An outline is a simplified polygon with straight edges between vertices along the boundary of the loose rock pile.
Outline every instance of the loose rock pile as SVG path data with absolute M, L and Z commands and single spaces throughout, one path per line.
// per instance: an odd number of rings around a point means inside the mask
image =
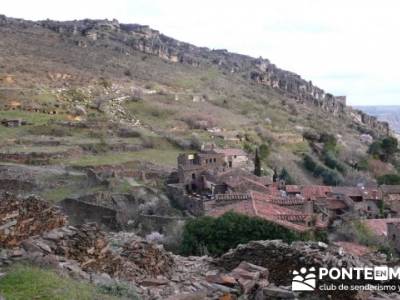
M 121 256 L 127 258 L 131 262 L 138 266 L 141 270 L 145 270 L 148 275 L 155 277 L 159 275 L 170 275 L 174 267 L 174 260 L 170 253 L 166 252 L 164 249 L 157 245 L 146 241 L 140 240 L 135 240 L 131 242 L 126 244 L 125 244 L 122 251 Z
M 231 270 L 237 266 L 243 261 L 245 261 L 268 268 L 273 282 L 280 285 L 288 285 L 291 281 L 291 271 L 298 270 L 303 267 L 362 267 L 370 264 L 369 262 L 347 253 L 340 247 L 319 242 L 295 242 L 290 245 L 280 240 L 271 240 L 269 241 L 253 241 L 244 245 L 240 245 L 236 248 L 229 251 L 216 261 L 217 265 L 226 269 Z
M 243 260 L 269 269 L 269 281 L 278 286 L 290 286 L 293 277 L 292 272 L 295 270 L 299 270 L 303 267 L 310 268 L 310 267 L 345 268 L 370 266 L 374 266 L 375 260 L 369 260 L 355 256 L 345 252 L 343 248 L 333 245 L 329 245 L 319 242 L 295 242 L 290 245 L 279 240 L 273 240 L 269 241 L 253 241 L 231 250 L 215 261 L 217 266 L 230 270 L 236 268 Z M 329 298 L 332 299 L 386 299 L 387 295 L 383 293 L 372 295 L 372 293 L 367 291 L 322 291 L 316 290 L 314 295 L 321 299 Z M 263 288 L 261 294 L 270 296 L 262 299 L 268 299 L 277 291 L 271 291 L 269 285 L 267 288 Z M 320 279 L 320 284 L 324 283 L 328 285 L 332 283 L 338 284 L 338 281 L 332 281 L 328 278 Z M 349 284 L 356 284 L 363 285 L 365 282 L 354 280 L 346 280 L 342 283 Z M 384 262 L 378 265 L 385 265 L 388 263 Z
M 55 228 L 63 226 L 66 222 L 66 217 L 60 213 L 58 209 L 50 206 L 49 204 L 33 196 L 26 198 L 20 198 L 11 194 L 5 193 L 0 196 L 0 246 L 8 248 L 17 246 L 24 240 L 31 236 L 38 235 Z

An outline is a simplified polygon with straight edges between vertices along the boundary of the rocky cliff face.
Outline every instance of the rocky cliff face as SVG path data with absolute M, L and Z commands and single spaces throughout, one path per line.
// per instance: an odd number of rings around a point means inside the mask
M 400 106 L 361 106 L 356 108 L 361 110 L 367 114 L 377 117 L 380 121 L 388 122 L 393 129 L 398 133 L 400 133 Z
M 390 132 L 388 122 L 383 122 L 360 111 L 352 109 L 346 106 L 346 96 L 335 96 L 317 87 L 310 81 L 306 81 L 298 75 L 278 68 L 267 59 L 253 57 L 232 53 L 225 50 L 213 50 L 203 47 L 199 47 L 170 38 L 147 26 L 136 24 L 122 24 L 115 20 L 84 20 L 60 22 L 49 20 L 35 22 L 16 19 L 0 16 L 0 26 L 11 25 L 25 27 L 33 26 L 40 27 L 56 32 L 65 37 L 70 39 L 78 46 L 86 48 L 96 44 L 114 48 L 115 50 L 129 55 L 130 51 L 134 50 L 159 57 L 170 62 L 189 64 L 193 66 L 207 65 L 216 65 L 227 73 L 237 73 L 254 81 L 272 88 L 297 102 L 315 106 L 338 117 L 351 117 L 357 123 L 370 129 L 381 135 L 386 135 Z

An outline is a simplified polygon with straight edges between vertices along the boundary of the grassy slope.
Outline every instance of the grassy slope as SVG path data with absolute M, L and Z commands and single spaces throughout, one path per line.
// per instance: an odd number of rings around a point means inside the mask
M 13 87 L 24 86 L 41 87 L 41 93 L 36 91 L 33 96 L 29 98 L 29 90 L 12 96 L 23 98 L 34 99 L 35 103 L 56 101 L 49 91 L 53 87 L 65 85 L 80 86 L 96 85 L 101 77 L 106 78 L 127 91 L 132 86 L 139 86 L 158 91 L 152 95 L 145 95 L 142 101 L 125 103 L 125 108 L 135 116 L 147 127 L 152 129 L 161 139 L 167 134 L 187 138 L 195 133 L 204 141 L 213 141 L 220 145 L 225 145 L 221 141 L 212 139 L 212 135 L 204 131 L 190 129 L 183 119 L 190 118 L 194 115 L 213 119 L 215 125 L 228 131 L 237 131 L 250 137 L 250 144 L 270 143 L 273 155 L 268 163 L 271 167 L 286 167 L 299 183 L 318 182 L 304 171 L 300 163 L 302 153 L 311 151 L 303 141 L 295 141 L 304 129 L 331 132 L 342 136 L 340 158 L 346 160 L 354 149 L 358 149 L 358 156 L 365 154 L 366 148 L 359 141 L 359 133 L 350 127 L 350 121 L 337 118 L 312 107 L 297 103 L 268 87 L 252 83 L 248 79 L 248 74 L 228 74 L 212 65 L 193 66 L 166 62 L 156 57 L 137 52 L 133 52 L 128 56 L 116 51 L 111 47 L 91 46 L 87 48 L 81 48 L 71 43 L 66 39 L 62 40 L 57 34 L 39 29 L 29 29 L 16 33 L 2 28 L 4 37 L 0 43 L 0 49 L 8 55 L 5 59 L 7 63 L 0 66 L 0 73 L 16 75 Z M 81 165 L 121 162 L 139 159 L 170 165 L 176 164 L 173 157 L 180 150 L 171 146 L 159 147 L 157 142 L 154 149 L 133 153 L 89 155 L 64 161 L 61 163 Z M 17 136 L 25 136 L 27 129 L 2 129 L 0 131 L 0 138 L 11 138 Z M 71 74 L 73 79 L 69 81 L 53 81 L 47 76 L 47 72 Z M 53 116 L 23 116 L 21 116 L 38 124 Z M 76 138 L 76 143 L 86 137 L 90 137 L 89 133 L 73 132 L 71 142 Z M 10 96 L 0 93 L 0 101 L 10 101 Z M 195 96 L 205 97 L 206 101 L 193 102 Z M 0 112 L 1 117 L 7 116 L 10 112 Z M 41 43 L 37 44 L 37 36 L 41 36 Z M 34 54 L 35 60 L 28 60 Z
M 0 279 L 0 294 L 8 300 L 25 300 L 29 299 L 52 300 L 91 300 L 96 299 L 101 300 L 105 300 L 122 299 L 118 297 L 102 294 L 92 286 L 86 283 L 79 282 L 68 278 L 61 277 L 52 271 L 29 266 L 14 266 L 5 276 Z M 130 299 L 138 299 L 133 297 Z

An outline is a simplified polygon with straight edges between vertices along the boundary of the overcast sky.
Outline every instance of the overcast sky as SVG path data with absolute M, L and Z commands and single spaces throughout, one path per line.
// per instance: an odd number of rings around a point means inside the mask
M 120 22 L 146 24 L 174 38 L 201 46 L 218 49 L 223 48 L 231 51 L 269 59 L 279 67 L 298 73 L 304 78 L 312 81 L 318 86 L 336 95 L 347 95 L 349 103 L 355 105 L 400 105 L 400 41 L 399 37 L 400 25 L 400 1 L 394 0 L 267 0 L 249 0 L 245 1 L 227 0 L 204 0 L 200 1 L 182 0 L 68 0 L 63 1 L 47 0 L 13 0 L 1 2 L 0 13 L 10 16 L 34 20 L 51 19 L 66 20 L 88 18 L 117 18 Z

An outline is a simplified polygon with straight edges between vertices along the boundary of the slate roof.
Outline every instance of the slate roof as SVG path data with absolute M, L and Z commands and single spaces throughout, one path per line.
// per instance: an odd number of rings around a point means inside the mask
M 289 208 L 272 203 L 271 201 L 273 197 L 270 195 L 263 195 L 254 191 L 250 192 L 251 197 L 247 200 L 238 201 L 238 202 L 226 205 L 213 207 L 207 214 L 211 216 L 220 216 L 227 212 L 232 211 L 254 217 L 256 216 L 295 231 L 302 232 L 312 229 L 305 224 L 311 217 L 311 216 Z

